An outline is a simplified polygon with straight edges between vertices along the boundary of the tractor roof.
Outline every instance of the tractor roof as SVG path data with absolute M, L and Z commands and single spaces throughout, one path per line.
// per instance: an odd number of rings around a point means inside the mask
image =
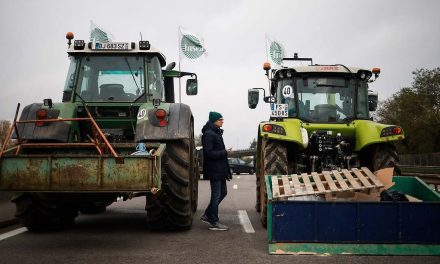
M 83 45 L 80 49 L 74 45 L 71 45 L 68 50 L 68 55 L 83 54 L 109 54 L 113 55 L 120 54 L 120 55 L 125 54 L 147 54 L 156 55 L 159 59 L 161 66 L 164 67 L 166 63 L 166 59 L 164 55 L 158 50 L 148 44 L 148 49 L 144 48 L 140 48 L 140 43 L 132 42 L 119 42 L 111 43 L 117 45 L 115 46 L 122 45 L 124 49 L 101 49 L 93 48 L 96 43 L 88 42 Z M 108 44 L 110 43 L 105 43 Z
M 324 72 L 331 73 L 350 73 L 350 72 L 355 74 L 360 71 L 371 71 L 365 69 L 354 67 L 347 67 L 340 65 L 313 65 L 311 66 L 307 66 L 289 67 L 277 70 L 278 71 L 285 71 L 291 69 L 299 73 L 311 73 L 311 72 L 315 73 L 320 73 Z

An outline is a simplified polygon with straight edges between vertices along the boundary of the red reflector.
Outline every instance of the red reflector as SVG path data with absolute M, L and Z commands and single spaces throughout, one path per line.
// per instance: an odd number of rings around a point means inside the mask
M 396 135 L 401 134 L 402 133 L 402 129 L 399 127 L 394 127 L 393 129 L 393 133 Z
M 47 117 L 47 111 L 44 109 L 40 109 L 36 112 L 37 118 L 38 119 L 46 119 Z
M 166 120 L 160 120 L 159 123 L 160 126 L 166 126 L 168 124 Z
M 266 132 L 272 131 L 273 128 L 272 125 L 268 124 L 265 124 L 263 127 L 263 131 Z
M 47 110 L 43 109 L 38 109 L 36 113 L 37 119 L 47 119 Z M 44 126 L 45 124 L 45 122 L 43 121 L 38 121 L 34 124 L 37 126 Z
M 162 109 L 158 109 L 155 113 L 156 117 L 160 120 L 165 119 L 166 115 L 166 111 Z

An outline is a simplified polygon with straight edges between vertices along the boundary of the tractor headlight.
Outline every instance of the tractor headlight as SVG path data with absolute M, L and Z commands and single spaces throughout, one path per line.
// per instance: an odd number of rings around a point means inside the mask
M 403 129 L 401 127 L 397 126 L 389 126 L 391 127 L 387 127 L 383 129 L 382 128 L 381 135 L 379 136 L 384 137 L 398 135 L 403 134 Z

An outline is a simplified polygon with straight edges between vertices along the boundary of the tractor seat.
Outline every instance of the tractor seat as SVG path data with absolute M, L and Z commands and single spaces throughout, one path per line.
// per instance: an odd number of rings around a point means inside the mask
M 123 85 L 119 84 L 104 84 L 100 86 L 100 96 L 102 100 L 107 101 L 123 101 L 127 99 L 126 92 L 125 94 Z

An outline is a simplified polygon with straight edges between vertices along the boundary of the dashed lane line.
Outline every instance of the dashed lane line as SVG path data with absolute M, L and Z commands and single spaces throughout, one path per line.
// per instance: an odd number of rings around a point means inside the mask
M 233 189 L 238 189 L 238 185 L 236 184 L 234 184 L 233 187 Z
M 246 210 L 238 210 L 238 215 L 240 222 L 244 229 L 246 233 L 255 233 L 255 231 L 251 223 Z
M 18 235 L 27 231 L 29 230 L 25 227 L 21 227 L 23 228 L 19 228 L 6 233 L 0 235 L 0 241 L 11 237 L 14 236 Z

